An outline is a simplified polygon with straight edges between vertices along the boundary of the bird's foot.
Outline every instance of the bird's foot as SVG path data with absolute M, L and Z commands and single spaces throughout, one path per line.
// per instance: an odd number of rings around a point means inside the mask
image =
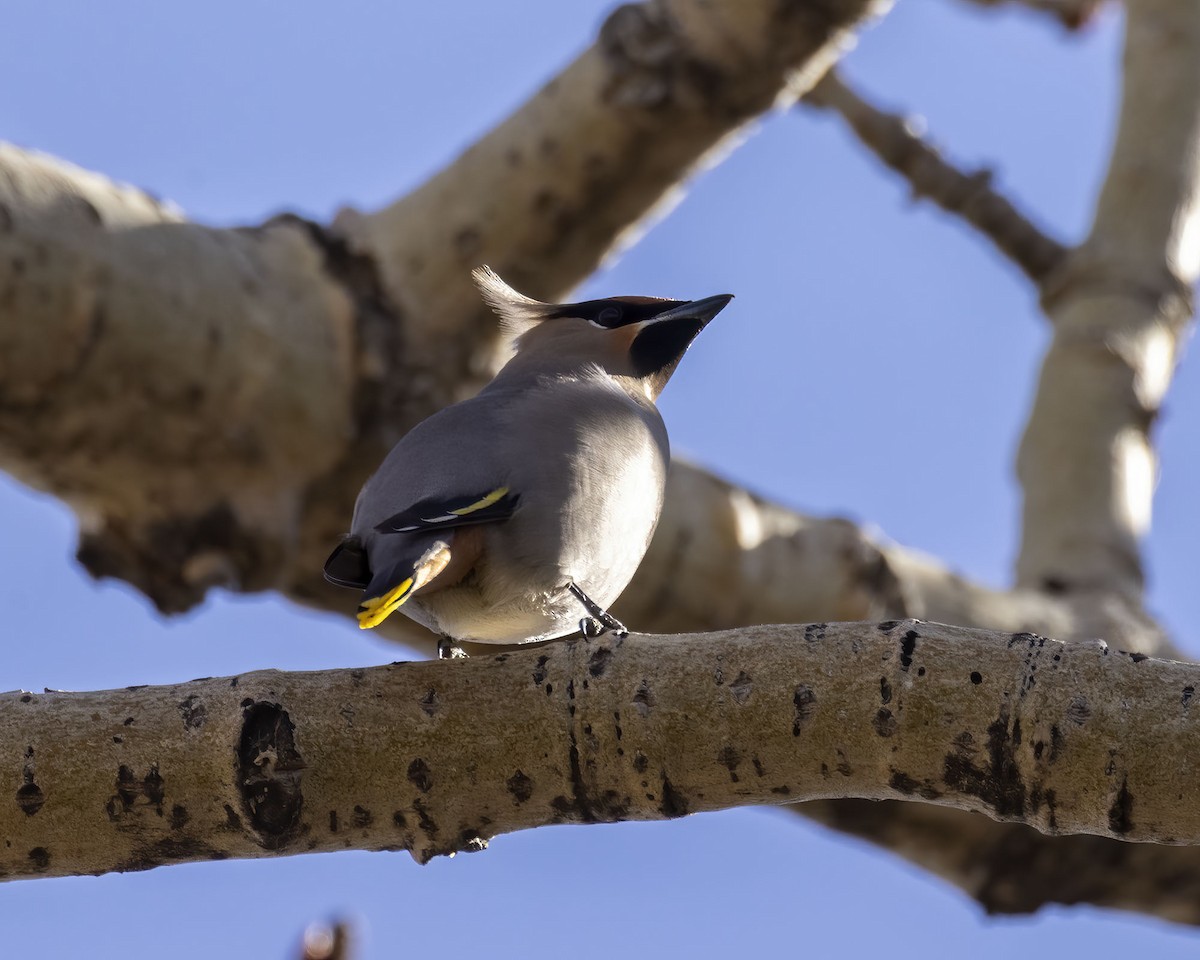
M 600 621 L 592 617 L 584 617 L 579 622 L 580 633 L 584 639 L 593 639 L 602 636 L 607 630 Z
M 447 636 L 443 636 L 438 639 L 437 651 L 439 660 L 466 659 L 468 655 L 461 647 L 457 646 L 453 639 Z
M 629 631 L 622 622 L 609 613 L 593 600 L 579 587 L 572 582 L 567 585 L 568 590 L 578 599 L 590 616 L 580 621 L 580 630 L 584 637 L 589 639 L 600 636 L 611 630 L 619 639 L 627 636 Z

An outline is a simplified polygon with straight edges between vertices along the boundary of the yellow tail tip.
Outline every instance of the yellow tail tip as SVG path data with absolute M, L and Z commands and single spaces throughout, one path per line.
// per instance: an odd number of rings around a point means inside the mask
M 370 629 L 376 627 L 406 601 L 413 585 L 413 578 L 409 577 L 382 596 L 366 600 L 361 604 L 357 617 L 360 629 Z

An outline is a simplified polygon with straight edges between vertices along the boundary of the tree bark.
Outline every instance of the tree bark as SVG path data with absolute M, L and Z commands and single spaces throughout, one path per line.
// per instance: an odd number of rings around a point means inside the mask
M 53 160 L 10 148 L 0 151 L 0 307 L 8 323 L 0 326 L 0 466 L 73 504 L 82 524 L 80 558 L 93 573 L 127 579 L 165 611 L 187 609 L 216 584 L 247 590 L 274 588 L 301 602 L 349 611 L 345 595 L 320 582 L 320 561 L 344 528 L 360 481 L 406 428 L 439 405 L 476 388 L 499 360 L 492 323 L 467 286 L 465 265 L 488 259 L 532 292 L 553 298 L 583 277 L 703 161 L 774 101 L 791 102 L 834 60 L 852 28 L 880 5 L 830 0 L 781 6 L 719 3 L 664 3 L 618 9 L 594 48 L 430 184 L 378 214 L 344 213 L 332 228 L 285 217 L 248 230 L 211 230 L 139 192 Z M 1009 592 L 973 585 L 926 558 L 871 539 L 848 522 L 801 517 L 690 467 L 677 464 L 660 533 L 620 611 L 634 624 L 658 630 L 711 629 L 753 621 L 916 616 L 1071 638 L 1102 637 L 1139 653 L 1171 651 L 1160 629 L 1142 608 L 1137 538 L 1148 521 L 1154 462 L 1148 434 L 1190 315 L 1187 282 L 1195 277 L 1197 97 L 1200 36 L 1195 8 L 1156 0 L 1129 3 L 1128 81 L 1117 150 L 1091 239 L 1048 275 L 1042 291 L 1057 332 L 1022 453 L 1026 534 L 1018 586 Z M 993 909 L 1029 909 L 1050 901 L 1107 903 L 1199 922 L 1168 889 L 1193 889 L 1200 866 L 1188 850 L 1118 843 L 1105 834 L 1076 844 L 930 806 L 829 801 L 804 808 L 816 817 L 886 843 L 973 892 Z M 134 810 L 125 868 L 172 860 L 172 839 L 142 824 L 169 827 L 174 803 L 158 811 L 161 791 L 149 747 L 92 782 L 100 809 L 116 797 L 118 820 Z M 1101 850 L 1112 863 L 1137 863 L 1153 884 L 1122 870 L 1104 871 L 1089 888 L 1062 878 Z M 18 771 L 18 800 L 35 806 L 49 748 Z M 66 827 L 62 838 L 24 845 L 29 864 L 60 853 L 87 832 Z M 581 151 L 580 117 L 609 131 L 599 154 Z M 258 836 L 232 802 L 240 827 L 220 808 L 230 835 L 251 830 L 236 855 L 248 855 Z M 933 767 L 899 771 L 927 793 L 936 790 Z M 1045 880 L 1011 893 L 1017 864 Z M 875 782 L 868 796 L 900 797 L 905 791 Z M 736 19 L 742 46 L 716 42 Z M 238 789 L 227 751 L 224 772 L 223 790 Z M 240 735 L 242 717 L 224 718 L 225 736 Z M 1060 470 L 1067 440 L 1079 465 Z M 52 821 L 23 811 L 25 826 Z M 144 399 L 127 387 L 145 379 Z
M 877 799 L 912 797 L 1057 834 L 1092 834 L 1124 841 L 1200 844 L 1200 808 L 1186 800 L 1200 763 L 1200 728 L 1190 720 L 1200 667 L 1117 652 L 1101 642 L 1065 644 L 1028 634 L 998 634 L 913 621 L 746 628 L 725 633 L 557 642 L 462 662 L 427 662 L 315 673 L 261 672 L 176 685 L 89 693 L 6 694 L 0 701 L 3 741 L 24 746 L 7 760 L 6 781 L 21 784 L 0 812 L 0 871 L 9 878 L 145 869 L 165 863 L 347 849 L 408 849 L 416 859 L 483 848 L 497 834 L 553 823 L 661 819 L 740 805 L 851 797 Z

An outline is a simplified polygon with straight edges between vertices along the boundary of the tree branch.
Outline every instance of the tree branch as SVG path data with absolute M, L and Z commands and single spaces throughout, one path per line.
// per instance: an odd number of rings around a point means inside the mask
M 1086 25 L 1100 8 L 1103 0 L 971 0 L 969 1 L 983 7 L 998 7 L 1005 4 L 1020 4 L 1033 10 L 1054 16 L 1067 28 L 1073 30 L 1078 29 Z
M 1026 634 L 999 634 L 911 621 L 750 628 L 719 634 L 561 642 L 461 663 L 431 662 L 319 673 L 263 672 L 165 687 L 86 693 L 7 694 L 0 699 L 0 731 L 23 752 L 5 761 L 17 801 L 0 807 L 0 869 L 7 878 L 134 870 L 175 862 L 346 849 L 407 849 L 422 863 L 439 854 L 483 849 L 496 834 L 553 823 L 660 819 L 739 805 L 841 797 L 915 798 L 1061 834 L 1086 833 L 1129 841 L 1200 844 L 1200 809 L 1181 800 L 1196 776 L 1200 729 L 1189 720 L 1200 667 L 1120 653 L 1099 642 L 1065 644 Z
M 480 387 L 498 363 L 496 326 L 469 280 L 469 268 L 487 261 L 522 291 L 553 301 L 587 277 L 604 257 L 635 242 L 641 232 L 683 198 L 682 183 L 733 147 L 743 126 L 774 107 L 791 104 L 839 58 L 851 41 L 851 31 L 891 6 L 891 0 L 824 0 L 817 2 L 651 0 L 618 6 L 603 24 L 595 44 L 516 111 L 426 184 L 385 209 L 365 216 L 344 210 L 334 227 L 378 264 L 387 291 L 405 309 L 410 327 L 409 350 L 417 351 L 424 374 L 438 379 L 422 389 L 431 411 Z
M 969 223 L 1039 286 L 1061 265 L 1068 251 L 1038 228 L 992 187 L 990 170 L 963 173 L 943 158 L 938 149 L 921 138 L 912 119 L 882 111 L 859 96 L 832 69 L 805 95 L 804 102 L 820 109 L 832 109 L 842 116 L 863 144 L 875 153 L 883 163 L 909 180 L 915 198 L 925 198 Z
M 1062 593 L 1098 589 L 1116 596 L 1141 597 L 1143 578 L 1139 541 L 1148 529 L 1158 461 L 1149 434 L 1173 375 L 1182 341 L 1192 324 L 1192 285 L 1200 274 L 1200 92 L 1200 6 L 1161 0 L 1128 0 L 1124 97 L 1114 150 L 1089 237 L 1042 288 L 1043 305 L 1054 326 L 1054 338 L 1043 364 L 1038 389 L 1018 458 L 1018 474 L 1024 493 L 1022 543 L 1017 572 L 1019 585 Z

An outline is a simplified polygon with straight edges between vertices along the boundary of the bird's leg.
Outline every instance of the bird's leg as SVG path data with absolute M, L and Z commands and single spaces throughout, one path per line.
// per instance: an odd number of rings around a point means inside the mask
M 456 644 L 454 638 L 447 635 L 441 635 L 438 640 L 437 651 L 439 660 L 460 659 L 468 658 L 466 652 Z
M 613 616 L 596 603 L 579 587 L 573 582 L 569 582 L 566 587 L 579 601 L 591 617 L 580 620 L 580 629 L 585 639 L 599 636 L 610 630 L 617 636 L 622 638 L 628 635 L 628 630 L 622 622 Z

